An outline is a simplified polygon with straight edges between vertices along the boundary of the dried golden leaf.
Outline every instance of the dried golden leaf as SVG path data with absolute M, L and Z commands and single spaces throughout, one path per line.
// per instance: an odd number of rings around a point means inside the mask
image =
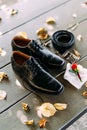
M 56 111 L 55 107 L 50 103 L 44 103 L 39 107 L 38 108 L 38 112 L 39 110 L 44 117 L 49 117 L 54 115 Z
M 46 40 L 49 36 L 47 30 L 45 28 L 41 28 L 36 31 L 37 35 L 40 40 Z
M 0 82 L 4 79 L 8 79 L 8 77 L 6 73 L 2 72 L 0 72 Z
M 19 32 L 15 35 L 21 36 L 25 38 L 29 38 L 28 37 L 26 32 Z
M 57 110 L 63 110 L 67 108 L 67 104 L 63 103 L 55 103 L 54 106 Z
M 6 95 L 7 97 L 6 91 L 2 90 L 0 90 L 0 100 L 6 99 Z
M 78 35 L 77 38 L 77 39 L 79 42 L 82 41 L 83 38 L 82 35 Z
M 82 94 L 83 97 L 86 98 L 87 98 L 87 91 L 84 91 Z
M 85 83 L 85 87 L 87 87 L 87 80 Z
M 0 32 L 0 36 L 4 33 Z
M 12 15 L 14 15 L 18 13 L 18 10 L 12 9 L 10 11 L 11 16 Z
M 31 120 L 24 122 L 26 125 L 33 125 L 34 124 L 34 120 Z
M 43 118 L 43 119 L 40 120 L 39 123 L 40 128 L 45 128 L 47 121 L 47 120 Z
M 28 111 L 29 109 L 29 107 L 27 103 L 22 103 L 22 106 L 23 110 Z
M 0 48 L 0 55 L 2 52 L 2 48 Z
M 5 56 L 6 55 L 6 51 L 4 51 L 1 47 L 0 50 L 0 56 Z
M 73 49 L 74 53 L 77 57 L 81 57 L 81 55 L 77 50 Z
M 78 15 L 74 13 L 73 16 L 73 18 L 76 18 L 77 16 Z
M 49 24 L 55 24 L 56 22 L 54 18 L 53 17 L 49 17 L 48 19 L 47 17 L 46 23 Z

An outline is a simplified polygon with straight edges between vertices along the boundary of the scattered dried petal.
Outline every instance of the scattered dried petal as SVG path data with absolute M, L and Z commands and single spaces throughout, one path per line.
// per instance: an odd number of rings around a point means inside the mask
M 34 120 L 30 120 L 25 122 L 24 123 L 24 124 L 29 125 L 33 125 L 34 124 Z
M 56 110 L 54 106 L 50 103 L 43 103 L 42 105 L 37 108 L 37 110 L 41 111 L 41 113 L 44 117 L 48 117 L 53 116 L 56 112 Z
M 49 36 L 49 35 L 46 29 L 45 28 L 41 28 L 36 31 L 37 35 L 40 40 L 46 40 Z
M 0 55 L 2 52 L 2 48 L 0 48 Z
M 8 79 L 8 77 L 6 73 L 2 72 L 0 72 L 0 82 L 4 79 Z
M 25 38 L 29 38 L 28 37 L 26 32 L 19 32 L 15 35 L 21 36 Z
M 26 111 L 30 110 L 29 109 L 29 107 L 27 103 L 22 103 L 22 108 Z
M 83 97 L 86 98 L 87 98 L 87 91 L 84 91 L 82 94 Z
M 23 115 L 23 111 L 21 110 L 17 110 L 17 114 L 16 114 L 18 119 L 21 119 L 19 118 Z M 27 121 L 27 120 L 28 119 L 24 120 Z
M 6 95 L 7 97 L 6 91 L 2 90 L 0 90 L 0 100 L 6 99 Z
M 12 11 L 11 15 L 14 15 L 18 13 L 18 10 L 12 9 Z
M 82 35 L 78 35 L 77 38 L 77 39 L 79 42 L 82 41 L 83 38 Z
M 42 114 L 41 110 L 37 109 L 37 116 L 40 118 L 42 118 Z
M 49 17 L 48 19 L 47 17 L 46 23 L 49 24 L 55 24 L 56 22 L 54 18 L 53 17 Z
M 4 33 L 0 32 L 0 36 Z
M 18 10 L 12 9 L 10 9 L 9 13 L 11 14 L 9 15 L 14 15 L 18 13 Z
M 5 56 L 6 55 L 6 51 L 2 50 L 2 52 L 0 54 L 1 56 Z
M 77 14 L 73 14 L 73 18 L 76 18 L 77 16 Z
M 40 120 L 39 123 L 40 128 L 45 128 L 47 121 L 47 120 L 43 118 L 43 119 Z
M 87 87 L 87 80 L 85 83 L 85 87 Z
M 81 56 L 79 52 L 77 50 L 73 49 L 75 55 L 80 58 Z
M 25 124 L 24 122 L 28 121 L 27 116 L 22 113 L 22 114 L 19 118 L 22 123 Z
M 63 103 L 55 103 L 54 106 L 57 110 L 63 110 L 67 108 L 67 104 Z
M 2 10 L 5 10 L 7 6 L 5 5 L 7 4 L 4 4 L 0 6 L 1 11 Z
M 1 56 L 5 56 L 6 55 L 6 51 L 4 51 L 1 47 L 0 49 L 0 54 Z

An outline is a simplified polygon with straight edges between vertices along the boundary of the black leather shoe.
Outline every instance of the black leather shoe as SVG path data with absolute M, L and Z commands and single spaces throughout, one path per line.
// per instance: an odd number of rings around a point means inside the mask
M 25 81 L 28 85 L 28 89 L 27 87 L 28 90 L 30 86 L 32 89 L 41 91 L 46 93 L 53 94 L 58 94 L 62 92 L 64 88 L 62 84 L 52 76 L 44 70 L 32 56 L 30 56 L 18 51 L 14 51 L 12 57 L 11 56 L 11 61 L 13 69 L 18 76 L 23 80 L 21 81 Z
M 29 44 L 31 40 L 26 38 L 24 38 L 21 36 L 15 36 L 12 40 L 11 44 L 12 46 L 12 50 L 15 51 L 20 51 L 26 54 L 31 55 L 31 51 L 28 47 L 28 43 Z
M 26 54 L 31 55 L 36 58 L 39 58 L 41 62 L 48 66 L 49 67 L 60 69 L 62 69 L 64 67 L 65 63 L 64 59 L 63 59 L 50 51 L 48 49 L 44 48 L 41 46 L 34 40 L 31 41 L 31 40 L 23 38 L 23 37 L 16 36 L 12 41 L 12 45 L 13 51 L 16 50 L 18 50 Z

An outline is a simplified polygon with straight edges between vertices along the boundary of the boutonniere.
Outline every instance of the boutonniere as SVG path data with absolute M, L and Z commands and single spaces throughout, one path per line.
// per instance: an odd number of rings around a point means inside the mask
M 82 81 L 81 77 L 79 73 L 78 64 L 77 63 L 73 63 L 72 65 L 71 63 L 71 70 L 68 71 L 75 73 L 78 77 L 80 81 Z

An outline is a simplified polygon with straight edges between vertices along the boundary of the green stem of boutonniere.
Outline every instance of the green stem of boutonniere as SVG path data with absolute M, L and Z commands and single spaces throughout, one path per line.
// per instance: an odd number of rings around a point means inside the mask
M 69 70 L 69 72 L 71 72 L 77 75 L 80 81 L 82 82 L 82 80 L 79 73 L 78 72 L 78 71 Z

